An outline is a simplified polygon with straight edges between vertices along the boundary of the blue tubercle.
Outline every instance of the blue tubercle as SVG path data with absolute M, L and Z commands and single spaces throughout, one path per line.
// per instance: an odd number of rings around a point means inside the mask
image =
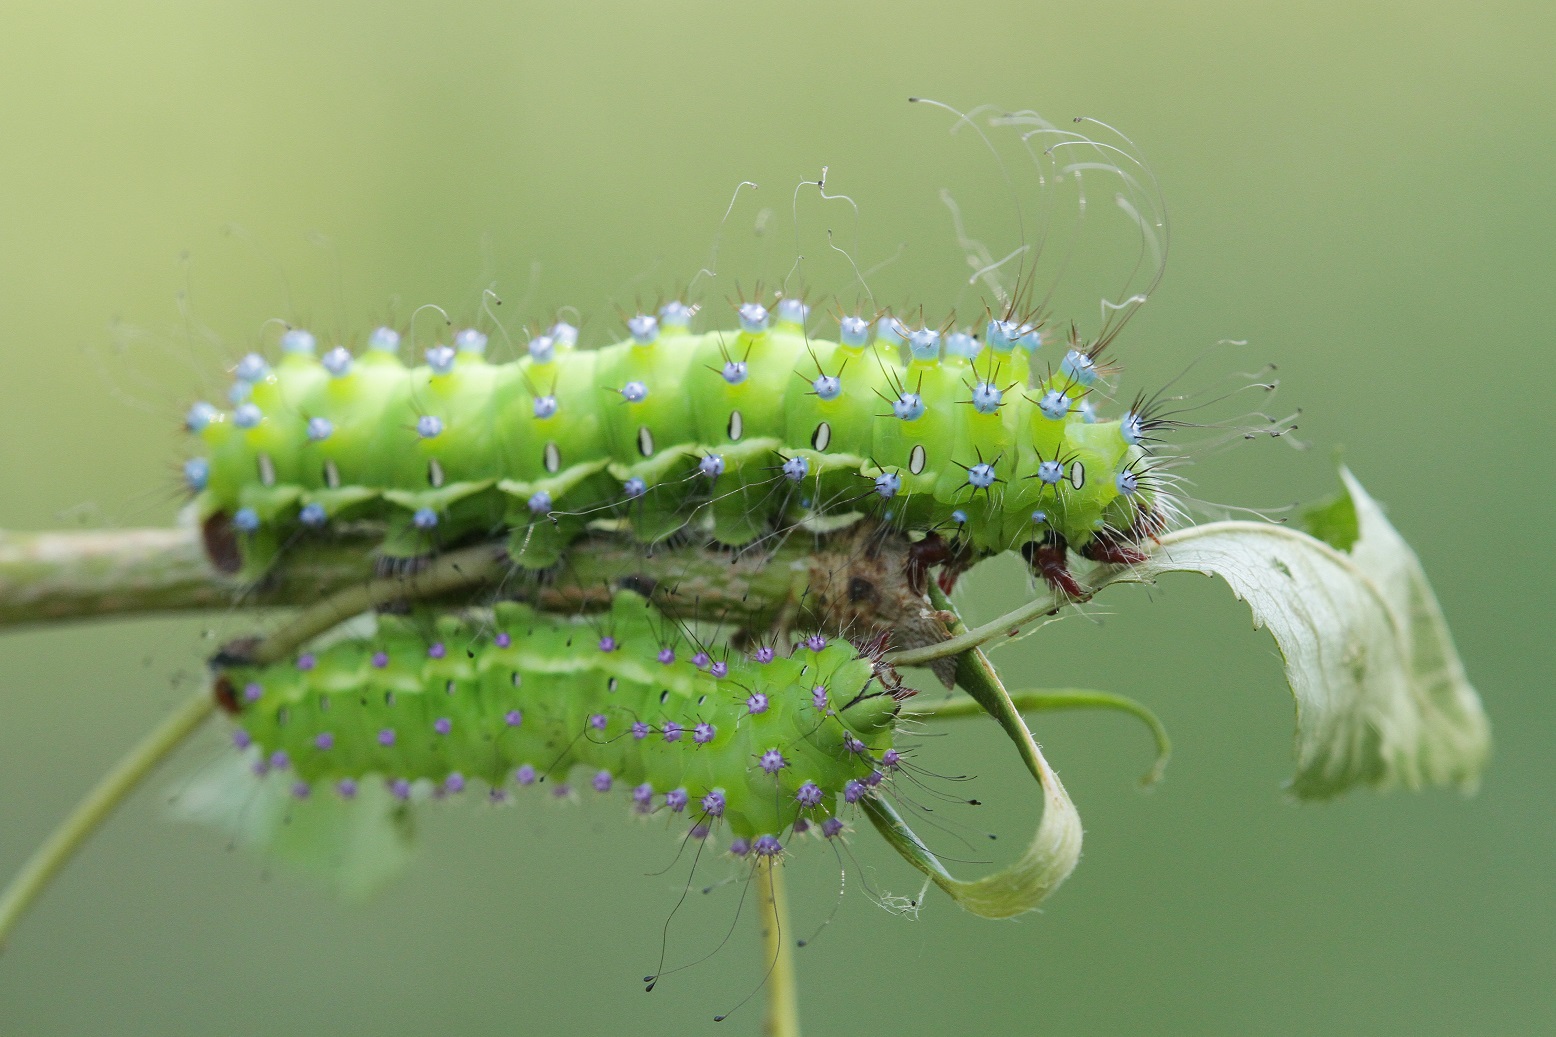
M 191 432 L 200 432 L 208 426 L 219 417 L 220 412 L 215 406 L 203 401 L 192 404 L 186 415 L 185 422 L 185 428 Z
M 628 319 L 627 324 L 628 330 L 636 344 L 640 346 L 650 346 L 659 338 L 659 328 L 657 318 L 651 315 L 639 314 Z
M 741 304 L 736 312 L 743 332 L 752 335 L 762 334 L 767 331 L 770 320 L 769 311 L 763 306 L 753 301 Z
M 400 334 L 390 327 L 378 327 L 370 335 L 368 341 L 368 349 L 386 352 L 398 352 L 400 341 Z
M 309 356 L 314 354 L 316 347 L 316 338 L 309 332 L 302 329 L 290 329 L 283 334 L 280 339 L 280 348 L 284 353 Z
M 893 412 L 896 417 L 905 421 L 913 421 L 923 416 L 926 410 L 925 405 L 920 395 L 916 393 L 903 392 L 893 404 Z
M 445 375 L 452 370 L 456 357 L 456 353 L 451 347 L 439 345 L 427 350 L 425 356 L 427 362 L 433 373 L 437 375 Z
M 992 383 L 988 382 L 981 382 L 972 389 L 972 403 L 978 413 L 985 414 L 992 414 L 998 411 L 1002 403 L 1003 392 Z
M 1067 352 L 1060 366 L 1061 372 L 1083 386 L 1092 386 L 1097 380 L 1098 376 L 1093 359 L 1089 355 L 1075 350 Z
M 256 353 L 249 353 L 238 362 L 234 369 L 234 375 L 239 381 L 251 383 L 259 381 L 268 376 L 270 369 L 268 364 L 263 357 Z
M 810 309 L 801 300 L 792 298 L 784 298 L 779 301 L 776 308 L 776 316 L 779 323 L 803 328 L 808 319 Z
M 528 353 L 534 363 L 539 364 L 550 363 L 555 359 L 556 341 L 551 335 L 538 335 L 528 343 Z
M 924 362 L 938 360 L 940 335 L 937 330 L 928 328 L 921 328 L 912 332 L 909 338 L 910 352 L 913 360 Z
M 870 330 L 868 322 L 859 316 L 844 316 L 839 322 L 839 340 L 842 345 L 856 349 L 865 345 L 869 338 Z
M 337 378 L 343 377 L 350 371 L 353 361 L 352 356 L 348 350 L 340 346 L 336 346 L 325 353 L 321 360 L 322 365 L 331 376 Z
M 208 484 L 210 473 L 210 465 L 208 459 L 201 457 L 187 459 L 183 466 L 183 474 L 186 485 L 191 492 L 199 492 L 204 490 Z
M 668 329 L 687 330 L 695 311 L 690 307 L 676 299 L 666 303 L 659 308 L 658 315 L 661 325 Z
M 1049 390 L 1038 402 L 1039 410 L 1048 418 L 1052 420 L 1062 420 L 1067 414 L 1071 405 L 1069 397 L 1064 393 L 1058 390 Z
M 488 342 L 488 336 L 473 327 L 461 330 L 455 334 L 454 339 L 455 348 L 460 352 L 471 353 L 479 355 L 485 353 Z
M 233 419 L 235 427 L 242 429 L 251 429 L 259 425 L 263 419 L 263 413 L 258 406 L 252 403 L 243 403 L 235 409 Z

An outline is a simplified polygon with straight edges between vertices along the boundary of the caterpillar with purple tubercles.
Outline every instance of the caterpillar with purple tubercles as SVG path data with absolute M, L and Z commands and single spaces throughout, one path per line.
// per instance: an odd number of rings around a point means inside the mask
M 705 838 L 716 825 L 729 830 L 735 854 L 776 855 L 791 836 L 813 828 L 830 840 L 842 832 L 841 808 L 856 804 L 901 763 L 892 739 L 900 702 L 913 694 L 880 659 L 881 641 L 864 648 L 812 634 L 785 657 L 766 645 L 744 655 L 690 641 L 635 594 L 621 592 L 603 618 L 561 618 L 506 601 L 478 624 L 448 616 L 380 617 L 373 636 L 348 638 L 266 667 L 233 661 L 219 668 L 213 686 L 218 703 L 233 717 L 235 745 L 252 754 L 258 771 L 283 770 L 295 776 L 294 795 L 333 794 L 351 799 L 363 781 L 382 780 L 396 799 L 407 800 L 421 787 L 441 798 L 481 781 L 493 799 L 547 780 L 563 796 L 574 771 L 598 794 L 629 789 L 634 811 L 688 816 L 692 835 Z

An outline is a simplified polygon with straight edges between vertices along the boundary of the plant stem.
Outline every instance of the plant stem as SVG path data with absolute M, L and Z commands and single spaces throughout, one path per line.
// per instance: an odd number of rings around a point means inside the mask
M 33 855 L 0 897 L 0 949 L 24 913 L 85 842 L 138 785 L 212 713 L 214 703 L 209 691 L 202 688 L 170 715 L 120 761 L 79 804 Z
M 713 546 L 650 549 L 626 536 L 595 532 L 571 545 L 564 566 L 543 575 L 507 564 L 498 543 L 438 555 L 418 574 L 402 578 L 398 596 L 388 582 L 379 584 L 389 599 L 415 597 L 405 591 L 417 580 L 461 606 L 470 604 L 474 587 L 521 596 L 543 610 L 573 613 L 607 608 L 616 587 L 651 595 L 656 606 L 673 617 L 706 620 L 744 629 L 807 626 L 836 630 L 896 630 L 902 644 L 923 644 L 944 634 L 926 625 L 927 603 L 909 589 L 903 572 L 907 539 L 866 522 L 822 536 L 794 531 L 770 545 L 733 551 Z M 28 533 L 0 532 L 0 628 L 100 618 L 300 605 L 314 606 L 334 593 L 375 582 L 375 545 L 370 539 L 339 539 L 289 548 L 285 558 L 256 585 L 216 571 L 207 561 L 195 528 Z M 876 592 L 861 602 L 845 591 L 861 580 Z M 468 566 L 463 574 L 450 567 L 451 558 Z
M 1162 777 L 1171 755 L 1171 742 L 1165 727 L 1153 711 L 1139 702 L 1126 696 L 1096 690 L 1068 688 L 1015 691 L 1008 694 L 1016 710 L 1023 715 L 1037 712 L 1088 709 L 1105 709 L 1116 710 L 1134 716 L 1147 726 L 1155 742 L 1156 758 L 1152 768 L 1141 780 L 1143 787 L 1153 785 Z M 910 706 L 911 715 L 917 719 L 932 721 L 991 716 L 985 707 L 972 698 L 953 698 L 941 702 Z
M 789 916 L 782 866 L 774 857 L 759 857 L 756 866 L 756 876 L 759 886 L 766 887 L 760 899 L 762 909 L 760 919 L 764 945 L 764 960 L 772 962 L 765 986 L 766 1008 L 763 1029 L 764 1037 L 799 1037 L 798 989 L 794 961 L 794 941 L 789 930 Z

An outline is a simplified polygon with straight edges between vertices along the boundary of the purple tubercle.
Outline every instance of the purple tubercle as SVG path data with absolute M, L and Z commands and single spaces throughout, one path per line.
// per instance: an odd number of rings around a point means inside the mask
M 607 653 L 616 651 L 618 647 L 618 643 L 612 635 L 607 635 L 600 638 L 598 645 L 600 651 Z
M 396 741 L 396 732 L 391 728 L 387 728 L 380 731 L 377 737 L 378 744 L 383 747 L 389 747 L 394 745 Z
M 699 650 L 692 658 L 692 662 L 698 669 L 702 669 L 708 666 L 711 660 L 709 655 L 704 651 Z
M 716 734 L 716 729 L 714 725 L 706 722 L 700 722 L 695 726 L 693 734 L 694 742 L 699 745 L 705 745 L 712 741 Z
M 314 737 L 314 744 L 317 750 L 324 751 L 334 748 L 335 740 L 335 736 L 330 732 L 321 732 Z
M 244 690 L 244 700 L 247 702 L 254 702 L 259 700 L 263 695 L 263 688 L 258 682 L 250 682 L 245 685 Z
M 428 657 L 434 659 L 441 659 L 445 658 L 447 651 L 446 646 L 441 642 L 434 642 L 429 647 L 427 651 Z
M 647 812 L 651 810 L 654 791 L 650 783 L 645 782 L 635 787 L 632 791 L 632 799 L 637 809 L 641 812 Z
M 803 643 L 806 648 L 813 652 L 820 652 L 825 649 L 827 645 L 827 641 L 825 637 L 819 634 L 812 634 L 805 639 Z
M 679 723 L 672 721 L 667 721 L 662 728 L 663 739 L 667 742 L 674 742 L 678 741 L 684 729 Z
M 293 783 L 290 791 L 293 798 L 300 800 L 307 799 L 311 793 L 311 787 L 309 783 L 300 780 Z
M 812 808 L 820 805 L 824 797 L 824 792 L 817 784 L 811 781 L 805 781 L 795 793 L 795 798 L 803 807 Z
M 728 676 L 729 670 L 728 664 L 723 659 L 712 663 L 710 667 L 710 673 L 716 679 L 721 679 Z
M 284 770 L 288 768 L 290 764 L 290 759 L 288 753 L 284 750 L 278 749 L 273 752 L 269 759 L 269 764 L 272 769 L 279 770 Z
M 251 773 L 255 776 L 261 778 L 265 777 L 269 772 L 269 763 L 265 758 L 261 757 L 254 760 L 250 767 Z
M 374 653 L 371 658 L 371 664 L 374 668 L 383 669 L 389 665 L 389 655 L 385 652 L 380 650 Z
M 828 690 L 824 685 L 818 684 L 812 690 L 812 703 L 814 708 L 820 711 L 826 711 L 828 708 Z
M 706 824 L 700 823 L 693 826 L 690 832 L 690 838 L 697 840 L 705 840 L 710 835 L 710 827 Z
M 758 648 L 754 656 L 755 661 L 760 664 L 767 664 L 773 662 L 776 656 L 775 648 L 765 645 Z
M 689 794 L 685 788 L 676 788 L 665 793 L 665 805 L 673 812 L 679 813 L 685 809 L 689 802 Z
M 466 780 L 462 774 L 458 772 L 451 772 L 445 779 L 442 786 L 444 792 L 450 794 L 457 794 L 464 791 L 466 784 Z
M 883 780 L 885 776 L 884 773 L 878 770 L 873 770 L 864 780 L 865 785 L 871 788 L 877 787 Z
M 595 791 L 602 793 L 610 792 L 613 785 L 613 776 L 609 770 L 599 770 L 592 779 L 591 784 Z
M 832 817 L 827 819 L 822 823 L 821 828 L 822 833 L 826 838 L 831 839 L 837 836 L 842 832 L 844 825 L 842 821 L 836 817 Z
M 663 664 L 667 665 L 674 664 L 676 657 L 675 650 L 671 647 L 666 646 L 660 649 L 657 655 L 658 661 Z
M 635 721 L 631 727 L 631 735 L 636 740 L 641 740 L 647 737 L 651 730 L 650 725 L 642 721 Z
M 335 789 L 338 795 L 345 799 L 353 799 L 357 794 L 359 785 L 356 780 L 351 778 L 344 778 L 337 782 Z
M 488 790 L 488 803 L 494 806 L 504 804 L 508 802 L 508 794 L 506 790 L 500 787 L 494 786 Z
M 799 817 L 795 821 L 792 827 L 793 834 L 799 835 L 808 832 L 811 826 L 809 821 L 803 817 Z
M 700 805 L 706 815 L 717 818 L 723 816 L 726 806 L 726 799 L 722 789 L 714 789 L 701 798 Z
M 315 668 L 317 660 L 313 653 L 303 653 L 296 659 L 296 666 L 299 671 L 309 671 Z
M 758 856 L 770 858 L 778 855 L 782 850 L 782 846 L 777 837 L 769 834 L 765 834 L 758 837 L 753 844 L 753 850 Z
M 523 720 L 523 716 L 520 710 L 514 709 L 506 712 L 503 719 L 508 727 L 517 727 L 521 725 Z
M 753 692 L 746 701 L 746 706 L 749 714 L 754 715 L 764 713 L 768 710 L 770 704 L 768 696 L 764 693 L 760 692 Z
M 557 799 L 565 799 L 572 795 L 572 788 L 566 782 L 554 784 L 551 791 L 553 797 Z
M 775 774 L 787 765 L 787 761 L 779 749 L 771 748 L 762 753 L 758 760 L 759 767 L 768 774 Z
M 452 729 L 452 718 L 442 717 L 435 720 L 433 727 L 435 732 L 440 735 L 448 735 Z
M 518 785 L 527 787 L 535 783 L 537 779 L 537 774 L 535 768 L 531 765 L 526 763 L 517 768 L 514 774 L 514 778 Z
M 844 790 L 844 798 L 847 803 L 854 804 L 864 797 L 867 792 L 866 786 L 860 781 L 851 779 L 846 784 Z
M 901 765 L 901 755 L 896 749 L 890 748 L 883 753 L 881 762 L 883 766 L 888 769 L 895 769 Z
M 405 801 L 409 799 L 411 791 L 411 783 L 406 778 L 394 778 L 388 784 L 388 788 L 391 795 L 396 799 L 401 801 Z
M 239 751 L 248 749 L 253 743 L 252 736 L 245 730 L 241 728 L 237 728 L 233 730 L 231 738 L 234 745 Z
M 589 717 L 588 724 L 591 729 L 598 731 L 606 731 L 608 724 L 608 718 L 603 714 L 594 714 Z
M 506 632 L 499 632 L 494 639 L 495 646 L 500 649 L 506 649 L 510 647 L 512 643 L 512 639 L 510 634 Z
M 737 857 L 745 857 L 750 853 L 751 847 L 750 841 L 742 837 L 736 837 L 731 841 L 730 848 L 730 853 Z

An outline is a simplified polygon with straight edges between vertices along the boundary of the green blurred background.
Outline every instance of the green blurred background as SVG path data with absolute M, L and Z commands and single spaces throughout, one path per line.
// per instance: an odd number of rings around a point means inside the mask
M 272 3 L 9 4 L 0 16 L 0 468 L 3 527 L 166 523 L 174 514 L 175 417 L 279 316 L 336 334 L 436 301 L 468 319 L 485 285 L 497 283 L 511 324 L 575 304 L 597 342 L 620 328 L 614 307 L 685 284 L 704 262 L 735 183 L 763 186 L 730 220 L 749 231 L 759 205 L 776 210 L 765 253 L 732 254 L 710 302 L 735 294 L 732 275 L 782 277 L 792 260 L 789 192 L 822 166 L 861 203 L 860 252 L 867 264 L 909 247 L 882 282 L 939 313 L 956 298 L 959 263 L 934 188 L 957 177 L 961 206 L 990 226 L 1007 211 L 997 172 L 907 95 L 1103 117 L 1138 140 L 1163 184 L 1175 225 L 1167 282 L 1119 343 L 1130 387 L 1160 384 L 1220 337 L 1252 340 L 1210 373 L 1277 362 L 1312 451 L 1258 443 L 1205 458 L 1192 473 L 1210 500 L 1273 506 L 1329 494 L 1336 446 L 1421 554 L 1494 722 L 1498 751 L 1479 796 L 1356 793 L 1335 804 L 1295 807 L 1283 799 L 1292 715 L 1273 647 L 1220 586 L 1182 576 L 1149 594 L 1127 592 L 996 657 L 1014 684 L 1092 684 L 1139 696 L 1159 708 L 1179 743 L 1167 782 L 1147 795 L 1133 785 L 1148 763 L 1142 733 L 1113 716 L 1043 718 L 1037 730 L 1088 822 L 1086 858 L 1045 912 L 1010 924 L 976 920 L 935 896 L 917 922 L 887 915 L 863 896 L 856 866 L 837 922 L 799 957 L 809 1033 L 1527 1034 L 1556 1030 L 1551 646 L 1552 262 L 1556 19 L 1547 3 L 1253 3 L 311 4 Z M 165 820 L 168 790 L 220 753 L 214 732 L 118 816 L 52 890 L 0 959 L 0 1030 L 13 1034 L 752 1033 L 757 1005 L 717 1029 L 709 1019 L 748 992 L 760 967 L 749 922 L 713 960 L 642 992 L 681 873 L 649 877 L 674 851 L 662 830 L 623 824 L 615 807 L 432 810 L 412 874 L 369 905 L 345 906 L 202 831 Z M 200 656 L 242 619 L 98 625 L 0 636 L 0 871 L 9 874 L 97 775 L 199 679 Z M 1027 837 L 1035 808 L 1006 744 L 977 724 L 933 746 L 946 768 L 978 773 L 979 815 L 1008 854 Z M 816 848 L 790 861 L 798 929 L 820 924 L 837 889 L 833 858 Z M 723 937 L 737 895 L 727 889 L 676 920 L 674 958 L 698 956 Z M 911 894 L 918 886 L 870 833 L 854 843 L 872 887 Z M 983 573 L 972 611 L 986 617 L 1020 599 L 1019 579 Z M 838 208 L 801 208 L 806 229 L 852 230 Z

